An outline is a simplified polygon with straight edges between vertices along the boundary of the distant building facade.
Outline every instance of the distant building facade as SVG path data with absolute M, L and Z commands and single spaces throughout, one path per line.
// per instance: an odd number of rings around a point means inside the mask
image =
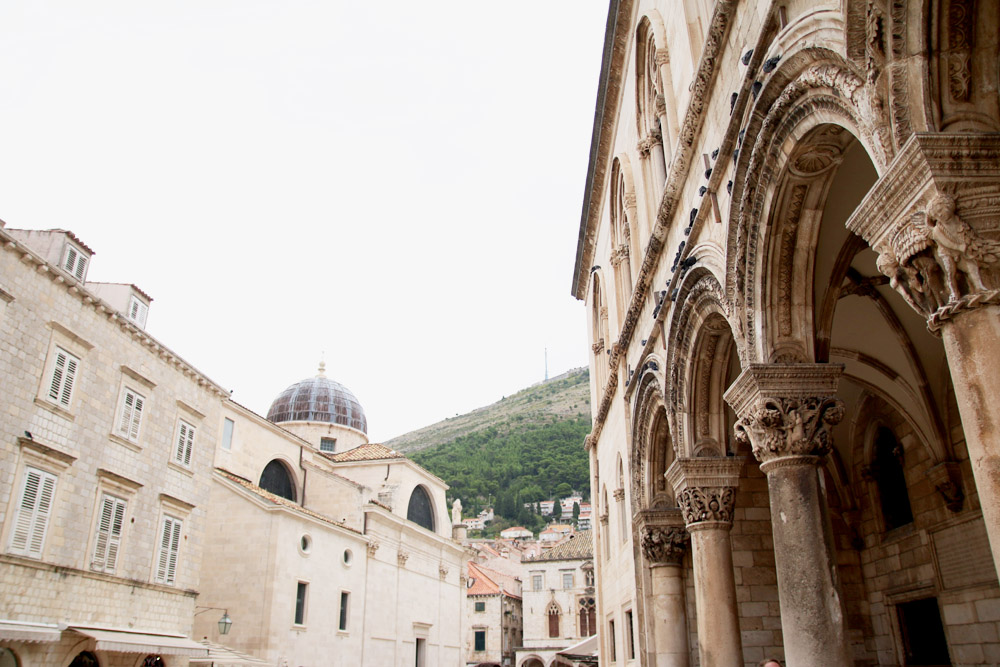
M 506 667 L 513 665 L 515 649 L 521 643 L 523 631 L 521 589 L 519 578 L 471 561 L 468 565 L 465 613 L 467 618 L 466 665 L 497 664 Z

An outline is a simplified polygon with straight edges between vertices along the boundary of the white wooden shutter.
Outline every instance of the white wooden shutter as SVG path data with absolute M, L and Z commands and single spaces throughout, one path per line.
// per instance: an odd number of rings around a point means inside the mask
M 11 537 L 10 552 L 40 558 L 44 544 L 48 520 L 51 510 L 56 479 L 55 475 L 33 468 L 27 468 L 20 502 L 18 506 Z
M 138 437 L 141 420 L 141 415 L 144 403 L 144 397 L 130 389 L 126 388 L 124 393 L 121 413 L 121 417 L 118 431 L 120 435 L 131 441 L 136 441 Z
M 116 566 L 117 556 L 119 551 L 126 505 L 124 500 L 108 495 L 103 495 L 101 513 L 98 522 L 92 566 L 95 569 L 108 572 L 113 572 Z
M 87 260 L 85 256 L 81 254 L 78 258 L 76 268 L 74 272 L 74 275 L 81 283 L 84 279 L 87 264 Z
M 76 250 L 71 246 L 67 246 L 67 250 L 65 263 L 63 268 L 72 274 L 74 271 L 76 266 L 76 262 L 78 254 Z
M 173 584 L 175 580 L 180 534 L 182 522 L 172 517 L 166 516 L 162 527 L 160 548 L 155 579 L 158 583 Z
M 55 353 L 55 362 L 48 397 L 66 408 L 70 404 L 74 382 L 79 360 L 61 348 L 57 347 Z
M 195 428 L 181 419 L 179 429 L 179 433 L 177 447 L 175 453 L 175 460 L 180 463 L 186 466 L 190 465 L 191 458 L 193 447 Z
M 144 303 L 134 296 L 132 295 L 129 308 L 129 318 L 141 327 L 144 327 L 146 321 L 148 310 L 148 306 Z

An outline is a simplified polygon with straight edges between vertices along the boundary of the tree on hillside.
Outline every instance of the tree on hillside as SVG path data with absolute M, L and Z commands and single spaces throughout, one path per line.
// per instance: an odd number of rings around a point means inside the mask
M 559 499 L 564 498 L 572 494 L 572 487 L 566 482 L 562 482 L 556 487 L 555 492 L 556 498 Z
M 578 502 L 573 502 L 573 519 L 574 523 L 578 521 L 580 513 L 580 506 Z

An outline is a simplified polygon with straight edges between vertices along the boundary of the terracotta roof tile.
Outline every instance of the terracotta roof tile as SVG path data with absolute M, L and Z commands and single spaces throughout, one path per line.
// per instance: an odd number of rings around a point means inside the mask
M 327 453 L 321 453 L 332 462 L 351 462 L 392 459 L 401 459 L 406 458 L 403 454 L 377 443 L 368 443 L 343 452 L 333 454 Z
M 542 555 L 534 559 L 534 561 L 589 559 L 593 558 L 592 530 L 578 532 L 570 539 L 552 548 Z

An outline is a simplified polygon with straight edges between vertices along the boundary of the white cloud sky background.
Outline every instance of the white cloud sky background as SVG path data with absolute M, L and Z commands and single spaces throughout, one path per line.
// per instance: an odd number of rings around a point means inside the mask
M 180 0 L 172 1 L 8 2 L 0 5 L 0 217 L 12 228 L 69 228 L 96 251 L 89 280 L 134 283 L 153 297 L 147 331 L 234 394 L 234 399 L 263 414 L 283 388 L 314 373 L 324 352 L 328 375 L 352 389 L 366 410 L 371 439 L 380 441 L 494 401 L 543 378 L 546 346 L 551 376 L 587 362 L 585 311 L 570 291 L 608 4 L 596 0 L 434 1 Z

